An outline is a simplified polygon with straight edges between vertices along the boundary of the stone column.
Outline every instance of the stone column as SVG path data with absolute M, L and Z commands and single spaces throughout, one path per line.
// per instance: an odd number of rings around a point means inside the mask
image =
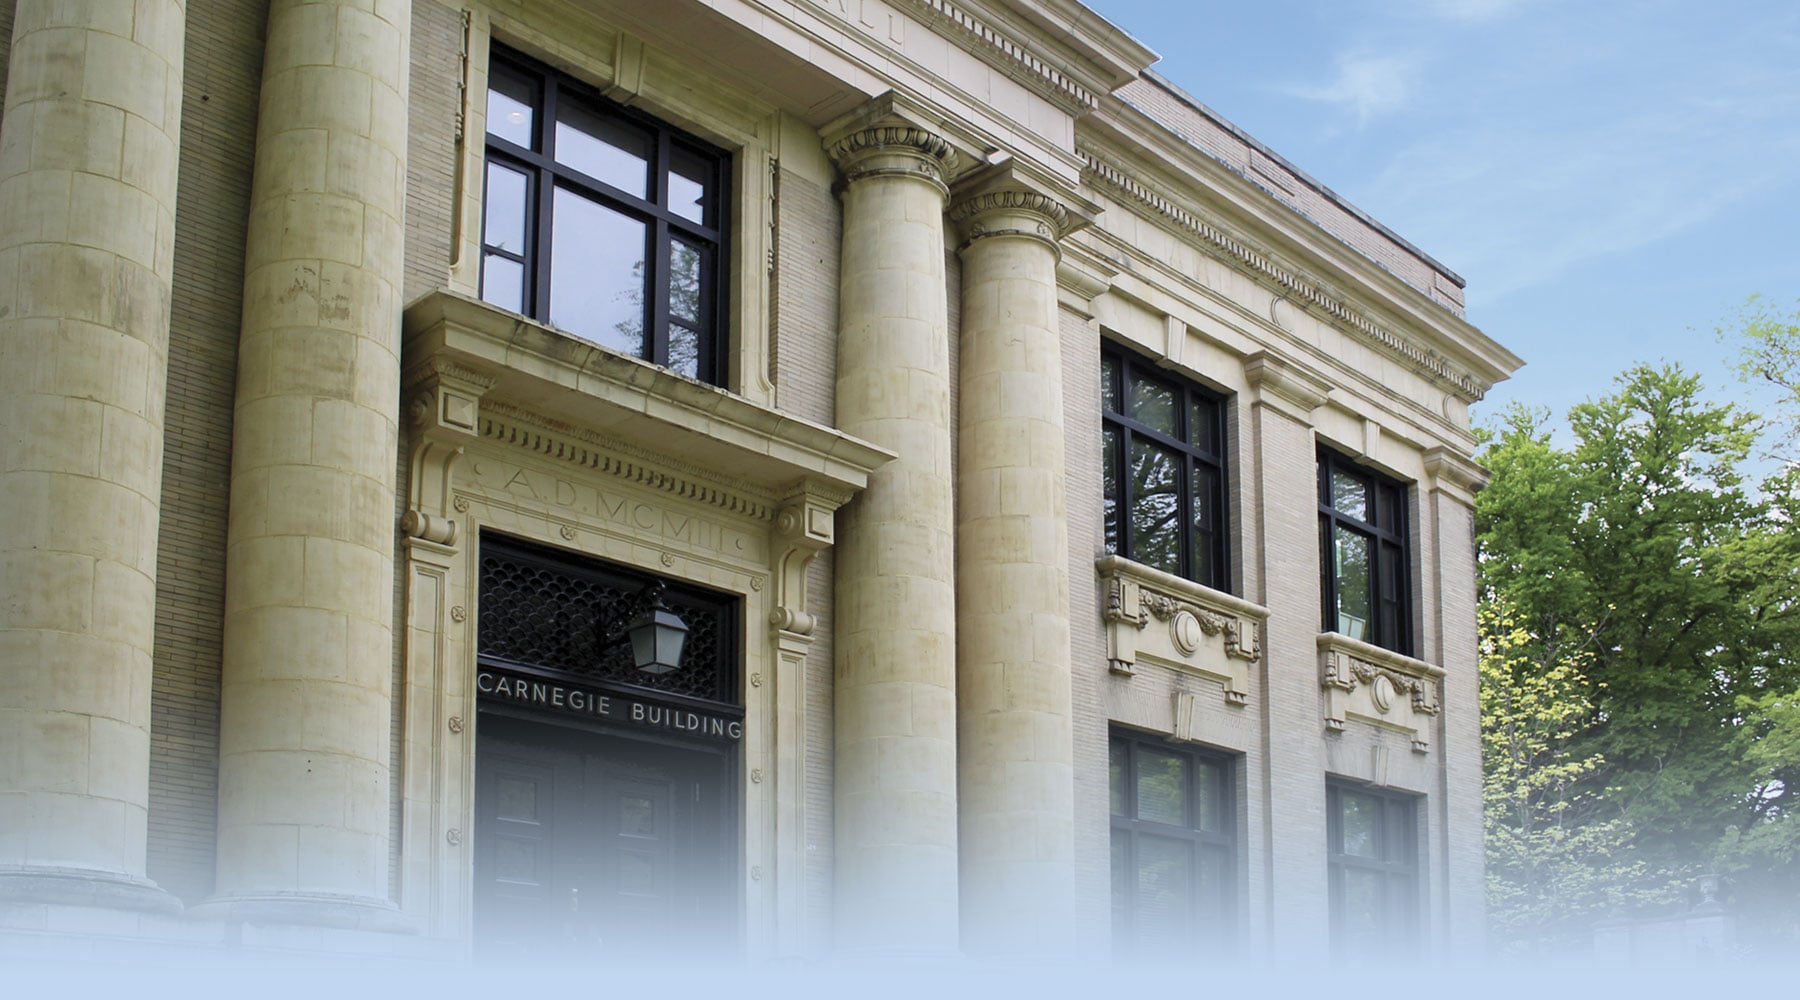
M 272 0 L 269 19 L 249 228 L 232 468 L 222 689 L 218 878 L 212 907 L 262 919 L 361 926 L 391 925 L 388 879 L 394 521 L 410 0 Z
M 953 515 L 943 177 L 955 154 L 945 140 L 892 114 L 886 100 L 827 137 L 829 151 L 844 175 L 836 413 L 841 430 L 897 453 L 897 459 L 872 473 L 867 490 L 841 512 L 836 560 L 835 833 L 837 945 L 844 950 L 927 956 L 954 953 L 958 942 Z
M 0 144 L 0 522 L 0 658 L 6 685 L 0 704 L 0 898 L 23 897 L 153 909 L 178 905 L 145 878 L 152 651 L 185 21 L 184 0 L 17 0 Z
M 1062 381 L 1056 241 L 1069 215 L 1057 200 L 1029 190 L 1001 189 L 966 194 L 950 211 L 962 234 L 957 540 L 958 747 L 963 942 L 968 953 L 985 957 L 1069 958 L 1075 945 L 1073 728 Z
M 1260 883 L 1266 887 L 1271 954 L 1277 958 L 1299 954 L 1330 939 L 1325 802 L 1325 756 L 1317 645 L 1321 619 L 1316 447 L 1311 414 L 1325 402 L 1329 388 L 1271 354 L 1258 353 L 1245 360 L 1254 448 L 1245 477 L 1252 485 L 1260 536 L 1252 542 L 1262 592 L 1250 596 L 1265 607 L 1282 609 L 1267 620 L 1264 639 L 1263 772 L 1259 777 L 1270 842 Z

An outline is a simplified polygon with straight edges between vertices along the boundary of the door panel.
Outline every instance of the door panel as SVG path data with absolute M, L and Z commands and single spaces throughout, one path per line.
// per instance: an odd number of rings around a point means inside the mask
M 732 945 L 735 931 L 735 830 L 730 822 L 728 764 L 722 755 L 484 715 L 477 747 L 476 932 L 480 952 L 510 957 L 543 955 L 644 957 L 702 946 L 712 953 Z

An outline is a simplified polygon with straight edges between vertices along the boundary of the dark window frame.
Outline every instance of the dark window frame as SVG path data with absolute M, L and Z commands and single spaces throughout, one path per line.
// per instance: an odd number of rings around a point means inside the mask
M 1408 509 L 1410 490 L 1408 484 L 1376 472 L 1323 445 L 1318 450 L 1317 472 L 1320 533 L 1321 619 L 1323 631 L 1346 634 L 1339 616 L 1339 580 L 1334 542 L 1339 532 L 1351 532 L 1370 541 L 1367 587 L 1373 607 L 1362 640 L 1403 655 L 1413 656 L 1414 642 L 1412 614 L 1412 561 Z M 1352 477 L 1363 483 L 1370 518 L 1359 518 L 1335 506 L 1334 476 Z
M 1127 474 L 1127 463 L 1138 438 L 1179 454 L 1181 462 L 1176 515 L 1182 535 L 1176 568 L 1157 567 L 1222 592 L 1231 592 L 1231 544 L 1226 436 L 1226 397 L 1176 374 L 1155 368 L 1153 362 L 1110 342 L 1102 342 L 1102 429 L 1103 466 L 1114 468 L 1120 496 L 1110 497 L 1115 516 L 1103 529 L 1107 551 L 1141 562 L 1129 527 L 1130 512 L 1141 498 L 1134 495 L 1132 476 Z M 1127 415 L 1130 387 L 1137 381 L 1149 381 L 1175 391 L 1178 436 L 1171 436 Z M 1207 567 L 1196 567 L 1194 535 L 1195 472 L 1202 469 L 1212 474 L 1208 509 L 1215 513 L 1204 543 Z M 1198 406 L 1210 414 L 1210 427 L 1197 435 L 1189 418 Z M 1119 411 L 1107 406 L 1108 395 L 1119 402 Z M 1211 440 L 1194 441 L 1198 435 Z
M 693 330 L 697 343 L 695 379 L 719 386 L 728 385 L 729 224 L 732 204 L 730 153 L 654 117 L 610 101 L 590 87 L 524 55 L 495 45 L 490 55 L 489 78 L 508 77 L 529 87 L 534 115 L 532 142 L 530 149 L 495 134 L 490 126 L 484 140 L 481 294 L 485 299 L 488 256 L 504 257 L 523 268 L 521 313 L 541 322 L 550 322 L 554 193 L 561 187 L 646 226 L 642 304 L 645 347 L 636 356 L 669 367 L 671 325 Z M 602 118 L 621 121 L 653 138 L 645 197 L 623 190 L 556 160 L 555 137 L 558 106 L 566 101 Z M 517 254 L 487 242 L 488 165 L 495 163 L 526 175 L 523 247 Z M 692 323 L 670 317 L 671 240 L 678 240 L 698 248 L 703 271 L 696 319 Z M 669 207 L 670 177 L 677 153 L 705 163 L 711 195 L 699 224 Z
M 1335 949 L 1343 950 L 1373 937 L 1389 943 L 1415 940 L 1423 927 L 1424 886 L 1421 879 L 1419 815 L 1420 797 L 1333 779 L 1327 781 L 1327 848 L 1331 937 Z M 1378 803 L 1377 858 L 1353 854 L 1345 851 L 1343 824 L 1343 796 L 1352 794 Z M 1381 887 L 1383 915 L 1375 927 L 1353 928 L 1346 913 L 1346 873 L 1352 871 L 1374 875 Z
M 1120 792 L 1109 773 L 1109 813 L 1113 860 L 1113 939 L 1116 952 L 1131 953 L 1141 939 L 1136 923 L 1140 916 L 1135 880 L 1140 839 L 1145 836 L 1186 841 L 1191 845 L 1192 875 L 1187 897 L 1190 907 L 1185 932 L 1191 932 L 1191 948 L 1222 954 L 1234 944 L 1240 920 L 1238 882 L 1240 851 L 1239 846 L 1236 757 L 1228 753 L 1172 742 L 1162 737 L 1116 727 L 1109 733 L 1109 772 L 1115 752 L 1124 750 L 1123 812 L 1113 810 L 1112 801 Z M 1135 779 L 1137 755 L 1144 749 L 1187 759 L 1186 820 L 1178 826 L 1139 818 L 1138 783 Z M 1201 828 L 1201 769 L 1211 770 L 1218 823 L 1215 829 Z M 1134 874 L 1128 903 L 1121 908 L 1117 866 L 1120 838 L 1125 839 L 1127 866 Z M 1223 856 L 1219 868 L 1226 876 L 1209 891 L 1202 883 L 1205 852 Z

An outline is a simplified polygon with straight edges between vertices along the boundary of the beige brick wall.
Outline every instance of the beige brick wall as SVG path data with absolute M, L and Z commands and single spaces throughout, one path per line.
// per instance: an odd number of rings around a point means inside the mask
M 792 170 L 778 171 L 774 211 L 776 267 L 770 283 L 771 356 L 778 408 L 828 424 L 834 421 L 838 295 L 837 270 L 841 238 L 841 212 L 832 191 Z M 808 573 L 809 610 L 817 617 L 805 688 L 806 874 L 807 943 L 811 952 L 825 953 L 831 941 L 832 870 L 834 697 L 833 685 L 833 555 L 828 549 L 817 558 Z
M 456 198 L 456 123 L 459 113 L 460 79 L 463 32 L 460 12 L 436 1 L 420 0 L 413 4 L 411 33 L 403 304 L 448 284 L 454 235 L 452 211 Z M 402 643 L 394 642 L 390 743 L 390 766 L 396 776 L 400 773 L 404 735 L 404 660 Z M 390 786 L 389 893 L 398 898 L 401 869 L 400 859 L 404 787 L 397 779 Z M 403 419 L 396 459 L 395 524 L 405 511 L 409 492 L 409 428 Z M 404 636 L 404 573 L 396 571 L 393 583 L 393 636 Z M 394 566 L 405 567 L 406 556 L 401 533 L 395 532 Z
M 152 703 L 148 875 L 190 905 L 210 894 L 213 885 L 218 733 L 218 705 L 226 514 L 235 373 L 243 280 L 244 241 L 267 5 L 239 0 L 188 0 L 179 196 L 177 207 Z

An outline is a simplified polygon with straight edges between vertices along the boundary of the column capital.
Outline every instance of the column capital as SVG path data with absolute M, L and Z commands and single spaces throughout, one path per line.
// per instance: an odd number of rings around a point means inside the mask
M 957 227 L 962 240 L 959 252 L 982 238 L 994 236 L 1021 236 L 1043 240 L 1055 247 L 1069 233 L 1090 223 L 1098 208 L 1074 190 L 1010 157 L 980 169 L 961 179 L 952 195 L 949 218 Z
M 872 176 L 902 176 L 923 179 L 948 194 L 947 179 L 959 161 L 953 144 L 930 125 L 919 108 L 893 92 L 887 92 L 827 126 L 821 133 L 826 151 L 848 185 Z
M 1462 453 L 1444 446 L 1435 446 L 1423 452 L 1423 463 L 1430 480 L 1430 489 L 1442 492 L 1468 507 L 1473 507 L 1475 494 L 1486 486 L 1490 477 L 1488 470 Z

